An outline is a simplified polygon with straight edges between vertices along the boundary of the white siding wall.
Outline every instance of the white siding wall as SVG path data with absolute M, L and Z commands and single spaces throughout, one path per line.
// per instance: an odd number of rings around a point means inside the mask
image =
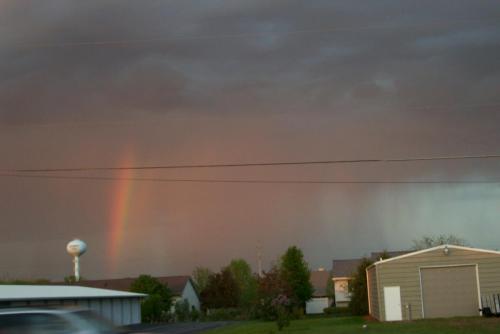
M 196 292 L 193 286 L 189 280 L 185 287 L 182 294 L 182 299 L 186 299 L 189 302 L 190 308 L 194 305 L 195 309 L 200 310 L 200 301 Z
M 314 298 L 307 302 L 306 305 L 306 314 L 319 314 L 323 313 L 323 310 L 329 306 L 329 298 L 325 297 L 320 297 L 322 298 Z

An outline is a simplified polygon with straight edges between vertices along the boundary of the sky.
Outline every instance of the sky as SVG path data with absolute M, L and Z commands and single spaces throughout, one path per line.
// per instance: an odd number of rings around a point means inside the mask
M 129 178 L 360 181 L 500 181 L 500 159 L 483 159 L 382 163 L 194 169 L 51 172 L 58 177 L 110 177 L 116 180 L 12 177 L 11 169 L 136 166 L 353 159 L 371 159 L 500 154 L 500 4 L 495 1 L 328 1 L 148 0 L 144 1 L 0 0 L 0 273 L 0 278 L 49 278 L 57 281 L 72 273 L 72 263 L 65 251 L 66 243 L 75 237 L 87 241 L 88 250 L 81 260 L 82 277 L 91 278 L 189 274 L 198 265 L 217 270 L 234 258 L 244 258 L 256 268 L 258 246 L 266 269 L 291 245 L 300 246 L 311 268 L 330 268 L 332 259 L 359 257 L 372 251 L 408 249 L 422 235 L 454 234 L 481 248 L 500 249 L 500 183 L 272 184 L 130 181 Z

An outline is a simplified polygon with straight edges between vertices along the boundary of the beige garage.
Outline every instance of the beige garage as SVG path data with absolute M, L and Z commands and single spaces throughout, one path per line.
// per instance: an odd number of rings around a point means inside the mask
M 478 316 L 483 305 L 481 301 L 500 293 L 500 252 L 452 245 L 443 245 L 436 247 L 411 253 L 377 262 L 367 268 L 367 277 L 370 315 L 382 321 L 391 321 L 460 316 Z

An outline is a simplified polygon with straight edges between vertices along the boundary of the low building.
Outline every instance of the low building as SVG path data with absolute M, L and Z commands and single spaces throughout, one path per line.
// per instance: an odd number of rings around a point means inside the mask
M 195 308 L 196 310 L 200 310 L 200 298 L 194 287 L 193 283 L 190 276 L 159 276 L 161 277 L 154 277 L 160 282 L 167 285 L 172 292 L 174 298 L 173 300 L 174 304 L 178 301 L 187 300 L 189 304 L 190 308 Z M 122 291 L 130 291 L 131 285 L 137 278 L 121 278 L 119 279 L 86 280 L 77 283 L 80 285 L 90 287 L 110 289 Z
M 463 316 L 477 316 L 481 314 L 480 310 L 486 306 L 495 306 L 486 304 L 500 294 L 500 252 L 452 245 L 443 245 L 379 261 L 368 267 L 366 271 L 370 315 L 381 321 L 392 321 Z
M 340 307 L 347 307 L 350 301 L 351 297 L 349 290 L 349 286 L 358 267 L 362 261 L 362 258 L 357 258 L 355 259 L 345 259 L 333 260 L 332 265 L 332 279 L 334 283 L 335 299 L 335 306 Z M 380 252 L 371 252 L 369 259 L 373 261 L 378 261 L 383 257 L 387 257 L 391 258 L 409 253 L 411 251 L 380 251 Z
M 330 272 L 321 269 L 316 271 L 311 271 L 310 276 L 310 280 L 314 290 L 313 294 L 313 298 L 306 303 L 306 314 L 321 314 L 325 308 L 331 306 L 332 301 L 328 294 L 328 282 L 330 278 Z
M 75 306 L 85 309 L 89 309 L 118 326 L 141 323 L 141 311 L 140 302 L 147 295 L 143 294 L 77 286 L 39 285 L 0 285 L 0 307 L 64 307 Z

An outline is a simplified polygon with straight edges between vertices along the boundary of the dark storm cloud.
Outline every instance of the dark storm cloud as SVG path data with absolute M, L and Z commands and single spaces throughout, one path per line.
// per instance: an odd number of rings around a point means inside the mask
M 0 154 L 3 168 L 19 168 L 167 164 L 431 156 L 498 153 L 500 114 L 500 6 L 493 1 L 332 1 L 162 0 L 134 1 L 0 0 Z M 141 273 L 175 274 L 189 273 L 194 266 L 205 264 L 215 269 L 237 255 L 252 261 L 258 240 L 262 243 L 268 263 L 293 242 L 304 248 L 312 265 L 328 265 L 333 257 L 350 257 L 378 249 L 406 247 L 421 234 L 454 233 L 481 247 L 497 247 L 499 206 L 497 185 L 315 185 L 307 186 L 179 184 L 134 183 L 123 241 L 126 245 L 117 271 L 110 271 L 105 251 L 116 183 L 0 178 L 0 255 L 0 275 L 63 277 L 71 267 L 63 244 L 76 234 L 92 246 L 85 260 L 86 277 L 129 276 Z M 330 166 L 274 169 L 269 168 L 141 173 L 138 177 L 301 179 L 328 180 L 485 180 L 498 179 L 498 160 Z M 19 257 L 7 257 L 14 251 Z
M 392 1 L 359 5 L 340 2 L 257 1 L 253 2 L 151 1 L 138 4 L 124 1 L 90 2 L 53 1 L 35 4 L 28 1 L 3 2 L 1 38 L 4 42 L 1 48 L 0 114 L 3 122 L 47 121 L 126 117 L 152 111 L 159 112 L 184 111 L 206 112 L 215 110 L 228 112 L 228 106 L 251 99 L 255 110 L 279 112 L 291 110 L 350 112 L 389 107 L 392 113 L 403 107 L 457 104 L 457 99 L 461 102 L 498 102 L 495 94 L 500 75 L 500 30 L 494 19 L 495 6 L 486 2 L 477 4 L 449 2 L 420 4 Z M 123 44 L 81 45 L 77 43 L 123 41 Z M 483 89 L 470 89 L 471 80 Z M 231 108 L 230 113 L 246 108 Z

